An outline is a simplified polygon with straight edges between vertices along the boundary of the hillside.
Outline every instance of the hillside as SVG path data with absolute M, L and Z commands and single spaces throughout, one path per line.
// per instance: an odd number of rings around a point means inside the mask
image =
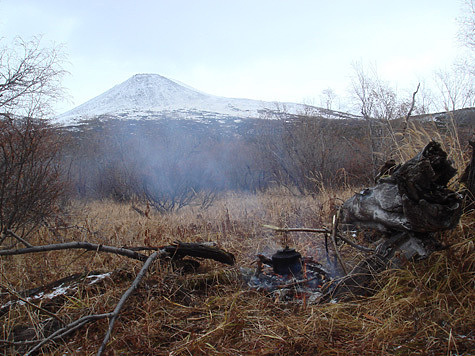
M 247 99 L 229 98 L 207 94 L 185 85 L 156 74 L 137 74 L 100 95 L 73 109 L 58 116 L 56 122 L 62 125 L 73 125 L 82 121 L 100 117 L 107 118 L 134 119 L 184 119 L 197 121 L 210 120 L 237 120 L 251 118 L 268 118 L 283 112 L 294 115 L 309 111 L 319 116 L 330 118 L 357 118 L 357 116 L 349 114 L 296 103 L 278 103 Z

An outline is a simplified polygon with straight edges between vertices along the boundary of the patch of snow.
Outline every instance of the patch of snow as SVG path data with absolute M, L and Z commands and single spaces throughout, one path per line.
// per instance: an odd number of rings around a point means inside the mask
M 111 273 L 111 272 L 106 273 L 97 275 L 90 275 L 85 278 L 92 279 L 92 281 L 90 281 L 89 285 L 92 285 L 99 282 L 100 281 L 106 278 L 110 277 Z
M 45 294 L 43 298 L 41 299 L 52 299 L 57 296 L 66 294 L 71 287 L 72 286 L 63 286 L 63 284 L 62 284 L 59 286 L 54 288 L 52 292 L 48 294 Z
M 238 98 L 229 98 L 207 94 L 188 86 L 156 74 L 137 74 L 100 95 L 57 117 L 54 123 L 62 125 L 72 125 L 81 121 L 102 116 L 109 116 L 113 118 L 121 117 L 125 119 L 142 119 L 153 116 L 180 118 L 195 120 L 204 114 L 216 119 L 233 117 L 237 119 L 254 118 L 275 118 L 275 113 L 286 113 L 295 115 L 305 112 L 309 112 L 331 118 L 346 118 L 352 115 L 343 113 L 333 112 L 324 109 L 296 103 L 280 103 Z

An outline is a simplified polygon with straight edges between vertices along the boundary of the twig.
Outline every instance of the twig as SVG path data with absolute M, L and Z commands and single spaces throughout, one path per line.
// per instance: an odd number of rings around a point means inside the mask
M 31 302 L 25 298 L 21 297 L 19 293 L 15 291 L 6 285 L 0 283 L 0 287 L 4 288 L 7 292 L 23 302 L 29 305 L 54 318 L 60 322 L 61 324 L 65 324 L 64 321 L 55 314 Z
M 70 249 L 84 249 L 92 251 L 100 251 L 104 252 L 113 253 L 124 256 L 134 259 L 142 261 L 147 261 L 147 256 L 131 250 L 127 249 L 104 245 L 97 244 L 86 242 L 70 242 L 66 243 L 54 244 L 38 246 L 34 246 L 26 248 L 11 250 L 0 250 L 0 256 L 18 255 L 22 254 L 43 252 L 50 251 Z
M 328 265 L 330 266 L 332 265 L 329 254 L 328 241 L 328 234 L 326 234 L 324 235 L 325 239 L 325 245 L 326 257 Z
M 408 121 L 411 115 L 415 105 L 415 97 L 420 87 L 420 83 L 418 83 L 418 85 L 416 89 L 413 93 L 412 98 L 412 102 L 409 110 L 406 116 L 405 117 L 403 128 L 402 131 L 404 135 L 407 128 L 408 122 Z
M 298 285 L 307 283 L 318 278 L 318 276 L 315 276 L 313 277 L 301 280 L 296 281 L 291 283 L 279 285 L 277 287 L 278 289 L 291 287 L 296 286 Z
M 149 219 L 150 219 L 149 214 L 145 211 L 143 211 L 143 210 L 139 208 L 134 205 L 133 205 L 130 207 L 140 215 Z
M 6 238 L 7 236 L 8 235 L 3 232 L 1 232 L 0 237 L 0 243 L 1 245 Z
M 153 254 L 149 256 L 136 278 L 132 284 L 129 288 L 122 296 L 113 312 L 109 323 L 109 327 L 101 346 L 98 351 L 97 356 L 101 356 L 104 351 L 109 340 L 115 323 L 124 304 L 128 298 L 138 286 L 143 277 L 147 271 L 152 262 L 157 258 L 159 254 L 158 252 L 154 252 Z
M 40 341 L 38 340 L 32 340 L 18 341 L 14 341 L 1 339 L 0 342 L 0 344 L 5 344 L 13 346 L 22 346 L 34 344 Z
M 325 228 L 283 228 L 270 225 L 264 225 L 265 228 L 268 228 L 278 232 L 307 232 L 322 233 L 329 234 L 334 230 L 331 231 Z M 337 236 L 343 241 L 353 247 L 362 251 L 367 252 L 374 252 L 374 250 L 370 248 L 363 246 L 357 244 L 339 234 L 335 236 Z M 328 254 L 327 234 L 325 235 L 325 246 Z
M 33 245 L 32 245 L 22 238 L 16 234 L 12 231 L 10 230 L 6 230 L 7 236 L 8 234 L 10 235 L 16 239 L 20 242 L 22 243 L 27 247 L 33 247 Z
M 264 225 L 263 227 L 271 229 L 278 232 L 305 232 L 324 233 L 330 233 L 329 229 L 323 228 L 283 228 L 270 225 Z
M 372 252 L 376 251 L 374 249 L 359 245 L 346 238 L 340 234 L 336 235 L 343 241 L 353 247 L 359 250 L 366 252 Z
M 44 345 L 50 341 L 61 338 L 74 331 L 80 328 L 87 323 L 91 321 L 96 320 L 102 319 L 110 317 L 114 313 L 105 313 L 103 314 L 89 315 L 81 318 L 69 324 L 53 333 L 46 338 L 42 340 L 34 347 L 27 352 L 24 356 L 28 356 L 38 350 Z
M 337 213 L 333 217 L 333 223 L 331 237 L 332 242 L 334 246 L 336 256 L 346 276 L 348 273 L 348 271 L 345 265 L 339 252 L 338 247 L 336 243 L 337 228 L 339 220 L 340 214 L 341 209 L 338 209 Z

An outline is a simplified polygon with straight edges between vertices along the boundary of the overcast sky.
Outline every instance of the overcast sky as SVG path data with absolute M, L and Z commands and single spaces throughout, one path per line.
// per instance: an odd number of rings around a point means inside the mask
M 35 35 L 43 35 L 42 45 L 50 46 L 52 42 L 63 44 L 70 63 L 65 67 L 71 74 L 63 81 L 73 100 L 56 107 L 59 112 L 65 111 L 94 97 L 138 73 L 154 73 L 178 80 L 210 94 L 275 101 L 289 101 L 319 105 L 321 92 L 329 87 L 341 95 L 346 95 L 353 72 L 352 63 L 359 61 L 376 64 L 380 76 L 396 85 L 399 90 L 413 90 L 419 81 L 432 76 L 435 70 L 449 67 L 461 50 L 456 38 L 458 27 L 457 19 L 462 15 L 460 0 L 264 0 L 149 0 L 80 0 L 0 0 L 0 37 L 10 42 L 16 35 L 28 39 Z

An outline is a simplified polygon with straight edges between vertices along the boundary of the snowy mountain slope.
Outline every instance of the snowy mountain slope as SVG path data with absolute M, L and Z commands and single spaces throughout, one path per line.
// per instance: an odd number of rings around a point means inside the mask
M 297 114 L 308 110 L 308 106 L 292 103 L 276 103 L 246 99 L 227 98 L 207 94 L 159 75 L 155 74 L 137 74 L 122 83 L 115 86 L 104 93 L 61 115 L 55 120 L 58 124 L 69 125 L 85 120 L 102 116 L 126 119 L 147 119 L 166 118 L 200 120 L 205 119 L 238 119 L 263 117 L 283 109 L 290 114 Z M 311 111 L 327 117 L 332 116 L 336 118 L 347 118 L 353 116 L 348 114 L 333 112 L 315 107 L 311 107 Z

